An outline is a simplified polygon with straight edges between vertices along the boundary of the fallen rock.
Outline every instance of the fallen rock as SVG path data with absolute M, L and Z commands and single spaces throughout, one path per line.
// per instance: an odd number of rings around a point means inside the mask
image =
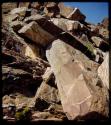
M 18 31 L 18 33 L 23 35 L 24 36 L 28 38 L 34 42 L 43 46 L 45 46 L 49 44 L 54 38 L 52 35 L 40 27 L 37 23 L 33 21 L 33 22 L 30 23 L 26 25 L 21 29 Z
M 28 43 L 27 40 L 24 39 L 20 37 L 14 32 L 13 31 L 11 28 L 8 28 L 8 25 L 3 25 L 2 36 L 2 48 L 7 47 L 5 48 L 10 49 L 22 55 L 23 56 L 27 56 L 33 59 L 36 59 L 38 57 L 43 57 L 44 54 L 40 52 L 40 50 L 43 51 L 41 47 L 39 47 L 33 43 Z M 20 28 L 22 24 L 17 21 L 16 21 L 14 25 L 13 23 L 12 27 L 15 29 L 13 30 L 18 30 L 18 28 Z
M 108 43 L 104 41 L 104 40 L 99 37 L 94 36 L 92 37 L 91 38 L 94 43 L 95 43 L 96 47 L 97 47 L 104 50 L 105 51 L 109 49 L 109 47 Z
M 39 14 L 35 14 L 37 15 L 33 15 L 25 18 L 24 21 L 25 23 L 29 23 L 33 21 L 41 22 L 40 21 L 42 22 L 42 20 L 46 20 L 45 17 Z
M 37 45 L 33 44 L 29 44 L 26 46 L 25 55 L 25 56 L 29 57 L 33 59 L 36 59 L 37 57 L 43 57 L 43 54 L 40 54 L 40 49 Z M 40 55 L 41 55 L 42 56 L 40 56 Z
M 68 19 L 80 21 L 84 21 L 86 17 L 82 14 L 78 8 L 73 8 L 64 6 L 64 4 L 63 3 L 59 3 L 58 5 L 60 9 L 60 15 Z
M 101 23 L 103 27 L 108 29 L 109 23 L 109 22 L 108 18 L 104 18 Z
M 107 87 L 109 90 L 109 53 L 106 53 L 106 54 L 105 58 L 103 62 L 98 69 L 98 74 L 100 77 L 105 87 Z
M 24 7 L 29 8 L 30 4 L 30 2 L 19 2 L 19 3 L 18 7 L 21 8 L 19 7 Z
M 18 7 L 20 8 L 15 8 L 12 10 L 11 10 L 10 14 L 13 14 L 11 15 L 15 14 L 19 14 L 19 16 L 23 16 L 24 17 L 26 13 L 27 9 L 27 7 Z
M 53 41 L 52 45 L 46 50 L 46 56 L 50 64 L 56 78 L 57 83 L 57 87 L 58 87 L 61 99 L 61 104 L 62 102 L 63 109 L 67 116 L 69 120 L 76 119 L 74 118 L 81 116 L 81 117 L 91 112 L 96 111 L 105 115 L 106 117 L 108 112 L 107 108 L 105 109 L 106 106 L 105 106 L 107 102 L 106 103 L 107 98 L 106 96 L 102 97 L 104 98 L 104 100 L 101 104 L 103 108 L 104 106 L 105 112 L 106 113 L 102 112 L 104 110 L 100 108 L 99 107 L 99 111 L 97 108 L 99 106 L 97 103 L 97 107 L 91 107 L 92 103 L 92 99 L 93 101 L 94 99 L 95 94 L 90 91 L 93 91 L 94 93 L 93 87 L 90 86 L 94 86 L 94 83 L 90 81 L 90 84 L 89 82 L 85 74 L 86 74 L 86 71 L 82 63 L 74 59 L 71 53 L 70 54 L 71 48 L 73 51 L 73 48 L 72 47 L 68 47 L 70 48 L 70 52 L 67 48 L 67 44 L 62 41 L 59 39 L 54 41 Z M 95 79 L 91 76 L 90 75 L 90 79 Z M 98 103 L 99 101 L 99 96 L 97 97 Z M 99 95 L 100 95 L 100 93 L 95 90 L 98 94 Z M 97 82 L 98 81 L 93 81 L 95 82 Z M 52 60 L 55 59 L 54 61 Z M 105 96 L 104 92 L 103 93 Z M 75 70 L 72 70 L 73 69 Z M 102 86 L 102 83 L 101 84 Z
M 53 116 L 48 112 L 35 112 L 34 114 L 33 112 L 32 118 L 35 119 L 41 119 L 41 120 L 50 118 L 51 117 Z
M 66 19 L 62 18 L 51 18 L 51 21 L 60 28 L 64 30 L 64 31 L 68 31 L 79 30 L 83 29 L 83 26 L 80 22 Z
M 38 10 L 39 9 L 40 9 L 41 4 L 38 2 L 32 2 L 31 5 L 31 7 Z
M 100 27 L 99 30 L 99 34 L 102 35 L 102 36 L 107 42 L 109 39 L 109 33 L 108 29 L 106 29 L 102 27 Z
M 59 12 L 59 10 L 58 3 L 52 2 L 48 2 L 44 9 L 45 14 L 49 17 L 60 17 Z
M 48 67 L 44 75 L 43 76 L 43 81 L 38 89 L 36 94 L 34 98 L 35 102 L 34 100 L 35 104 L 35 108 L 36 106 L 37 110 L 41 110 L 39 111 L 47 109 L 50 105 L 54 103 L 56 104 L 60 102 L 60 100 L 59 96 L 58 91 L 54 82 L 54 78 L 52 77 L 54 77 L 52 73 L 50 66 L 49 69 Z M 40 101 L 41 103 L 44 102 L 44 104 L 47 103 L 47 105 L 40 105 Z

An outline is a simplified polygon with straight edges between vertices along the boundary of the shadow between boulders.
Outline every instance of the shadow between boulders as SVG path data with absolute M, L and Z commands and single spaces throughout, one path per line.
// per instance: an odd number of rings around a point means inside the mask
M 79 116 L 74 119 L 77 121 L 81 120 L 86 121 L 107 121 L 108 119 L 109 118 L 95 111 L 88 113 L 87 114 L 83 116 Z
M 21 81 L 17 80 L 19 81 L 14 80 L 16 81 L 12 80 L 12 83 L 11 80 L 6 80 L 8 81 L 3 81 L 3 87 L 2 92 L 3 96 L 7 94 L 8 95 L 13 94 L 11 93 L 15 94 L 13 93 L 19 93 L 27 97 L 34 97 L 38 88 L 40 85 L 42 81 L 41 80 L 39 81 L 40 80 L 36 81 L 38 80 L 33 81 L 35 80 L 31 81 L 31 79 L 29 84 L 29 81 Z

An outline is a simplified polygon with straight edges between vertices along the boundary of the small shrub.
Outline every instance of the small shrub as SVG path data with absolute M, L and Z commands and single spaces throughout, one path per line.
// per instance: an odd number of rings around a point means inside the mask
M 17 120 L 29 120 L 30 118 L 30 113 L 31 113 L 29 108 L 27 107 L 26 107 L 21 111 L 16 112 L 15 117 Z

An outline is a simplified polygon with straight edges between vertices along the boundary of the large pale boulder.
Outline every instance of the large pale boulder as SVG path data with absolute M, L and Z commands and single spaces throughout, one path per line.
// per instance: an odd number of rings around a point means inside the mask
M 79 116 L 84 116 L 95 111 L 96 112 L 104 114 L 102 115 L 107 115 L 108 111 L 107 112 L 108 107 L 106 107 L 107 101 L 106 103 L 107 97 L 105 96 L 105 92 L 101 90 L 103 92 L 99 93 L 97 87 L 96 89 L 96 85 L 98 81 L 96 78 L 97 78 L 97 76 L 95 77 L 92 72 L 88 73 L 83 64 L 79 61 L 74 58 L 73 53 L 70 52 L 73 51 L 73 47 L 72 47 L 59 39 L 58 39 L 54 41 L 53 42 L 50 47 L 46 50 L 46 56 L 50 64 L 56 78 L 57 83 L 57 87 L 58 87 L 64 112 L 65 112 L 69 120 L 70 119 L 74 119 Z M 99 96 L 96 97 L 96 98 L 98 102 L 95 108 L 93 102 L 95 98 L 95 94 L 101 95 L 99 94 L 103 93 L 103 96 L 104 100 L 99 99 Z M 101 106 L 103 109 L 100 108 L 98 110 L 99 105 L 101 105 Z M 105 112 L 103 112 L 103 110 L 104 108 Z M 101 81 L 100 84 L 101 85 L 102 85 Z M 103 102 L 99 102 L 99 100 L 101 101 Z M 99 89 L 101 89 L 100 86 Z M 94 89 L 95 87 L 95 91 Z
M 98 74 L 100 77 L 105 87 L 107 87 L 109 90 L 109 53 L 106 53 L 106 54 L 105 58 L 103 62 L 98 69 Z
M 34 42 L 43 46 L 45 46 L 49 44 L 54 38 L 52 35 L 40 27 L 37 23 L 33 21 L 33 22 L 30 23 L 26 25 L 21 29 L 18 31 L 18 33 L 23 35 L 24 36 L 28 38 Z

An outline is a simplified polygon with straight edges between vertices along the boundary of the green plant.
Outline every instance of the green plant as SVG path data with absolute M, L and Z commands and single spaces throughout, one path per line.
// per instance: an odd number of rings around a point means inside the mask
M 26 107 L 21 111 L 16 112 L 15 116 L 17 120 L 25 120 L 29 119 L 30 109 L 27 107 Z
M 94 55 L 93 48 L 93 47 L 88 41 L 86 45 L 88 51 L 90 51 L 92 55 Z

